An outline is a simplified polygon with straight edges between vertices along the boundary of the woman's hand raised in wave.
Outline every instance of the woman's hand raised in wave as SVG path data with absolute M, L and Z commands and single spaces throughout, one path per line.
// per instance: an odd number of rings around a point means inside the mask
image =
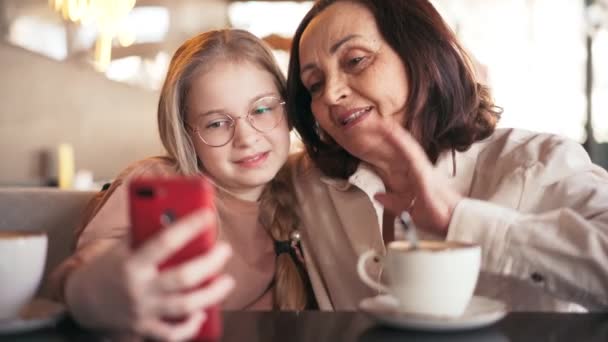
M 379 201 L 388 211 L 397 216 L 403 211 L 407 210 L 416 224 L 420 227 L 445 236 L 454 210 L 462 196 L 452 189 L 445 176 L 436 171 L 418 142 L 414 139 L 412 135 L 399 125 L 381 125 L 379 129 L 386 152 L 380 162 L 375 165 L 387 188 L 387 192 L 376 194 L 375 199 Z
M 204 287 L 195 288 L 213 276 L 220 274 L 231 254 L 230 246 L 219 241 L 209 252 L 173 267 L 160 271 L 157 266 L 180 249 L 194 237 L 215 224 L 215 216 L 210 210 L 201 210 L 171 225 L 133 251 L 124 242 L 112 248 L 86 265 L 76 269 L 66 285 L 66 301 L 71 310 L 77 311 L 80 323 L 88 327 L 107 330 L 128 332 L 163 340 L 185 340 L 195 335 L 205 319 L 203 309 L 221 302 L 230 293 L 234 286 L 234 280 L 226 275 L 220 275 Z M 163 319 L 170 317 L 188 317 L 178 323 L 167 322 Z

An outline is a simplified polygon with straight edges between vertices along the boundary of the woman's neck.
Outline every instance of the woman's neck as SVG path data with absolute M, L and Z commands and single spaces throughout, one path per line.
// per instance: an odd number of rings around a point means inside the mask
M 391 180 L 390 173 L 391 175 L 388 165 L 373 165 L 372 163 L 372 167 L 374 171 L 380 178 L 385 186 L 387 192 L 388 191 L 392 188 L 392 187 L 390 183 L 390 178 Z

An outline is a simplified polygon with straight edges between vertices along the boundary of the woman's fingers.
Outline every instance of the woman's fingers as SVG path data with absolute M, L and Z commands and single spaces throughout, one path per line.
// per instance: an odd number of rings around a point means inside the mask
M 205 313 L 202 310 L 191 314 L 182 322 L 177 323 L 173 322 L 166 322 L 159 318 L 154 318 L 141 322 L 137 327 L 136 331 L 147 336 L 158 340 L 167 341 L 184 341 L 189 340 L 197 334 L 206 317 Z
M 192 288 L 200 284 L 211 276 L 220 273 L 232 254 L 231 248 L 225 242 L 219 242 L 210 251 L 189 261 L 161 272 L 157 280 L 157 285 L 159 292 L 173 292 Z
M 422 227 L 443 233 L 447 231 L 453 210 L 462 197 L 450 187 L 446 177 L 436 172 L 423 149 L 413 136 L 404 129 L 398 125 L 381 125 L 382 133 L 392 155 L 388 162 L 388 168 L 389 172 L 386 180 L 387 194 L 377 194 L 375 198 L 391 213 L 398 216 L 404 210 L 411 212 L 417 224 Z M 414 205 L 413 198 L 417 198 Z
M 182 247 L 194 237 L 207 229 L 215 223 L 215 216 L 211 210 L 206 209 L 202 209 L 180 220 L 166 229 L 164 229 L 156 236 L 145 243 L 134 253 L 132 261 L 137 264 L 145 265 L 154 264 L 158 264 L 165 260 Z
M 183 293 L 178 292 L 164 297 L 159 298 L 157 311 L 159 315 L 166 317 L 181 317 L 197 311 L 202 310 L 210 306 L 221 303 L 233 289 L 235 285 L 234 279 L 228 275 L 222 275 L 210 283 L 198 289 Z
M 432 170 L 432 166 L 425 152 L 416 139 L 402 127 L 398 125 L 387 126 L 381 125 L 382 129 L 387 140 L 386 140 L 399 154 L 398 158 L 393 159 L 403 165 L 407 165 L 407 167 L 410 171 L 410 176 L 419 177 Z

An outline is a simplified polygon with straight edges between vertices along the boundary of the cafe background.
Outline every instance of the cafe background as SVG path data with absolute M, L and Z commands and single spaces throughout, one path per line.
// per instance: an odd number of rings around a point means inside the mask
M 287 68 L 290 39 L 299 21 L 313 3 L 308 1 L 129 0 L 0 0 L 0 186 L 20 186 L 61 185 L 66 188 L 91 189 L 112 178 L 124 167 L 135 160 L 163 153 L 156 127 L 156 108 L 159 91 L 172 53 L 187 38 L 201 31 L 229 26 L 246 29 L 263 38 L 272 46 L 283 69 Z M 583 144 L 596 163 L 608 168 L 608 0 L 434 0 L 435 4 L 478 63 L 479 73 L 492 88 L 497 102 L 505 110 L 499 126 L 521 128 L 564 135 Z

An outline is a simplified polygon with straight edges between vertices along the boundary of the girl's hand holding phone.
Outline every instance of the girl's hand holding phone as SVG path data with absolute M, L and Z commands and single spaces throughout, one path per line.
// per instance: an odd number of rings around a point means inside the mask
M 168 226 L 133 250 L 128 245 L 123 243 L 110 249 L 87 266 L 77 269 L 67 282 L 66 289 L 66 302 L 71 303 L 88 303 L 79 307 L 69 307 L 73 310 L 78 310 L 81 323 L 90 327 L 115 327 L 115 329 L 163 340 L 186 340 L 196 335 L 205 319 L 204 309 L 220 303 L 230 293 L 234 286 L 234 281 L 229 275 L 220 275 L 231 254 L 231 249 L 226 243 L 220 242 L 215 243 L 208 252 L 159 272 L 159 265 L 180 250 L 194 238 L 215 225 L 215 216 L 211 209 L 200 209 Z M 167 322 L 167 317 L 186 318 L 177 322 Z M 70 298 L 70 294 L 87 297 L 91 298 Z M 95 317 L 94 321 L 85 321 L 87 316 Z M 92 310 L 96 311 L 94 315 L 86 315 Z M 106 321 L 99 322 L 100 317 Z M 208 281 L 204 286 L 198 287 Z

